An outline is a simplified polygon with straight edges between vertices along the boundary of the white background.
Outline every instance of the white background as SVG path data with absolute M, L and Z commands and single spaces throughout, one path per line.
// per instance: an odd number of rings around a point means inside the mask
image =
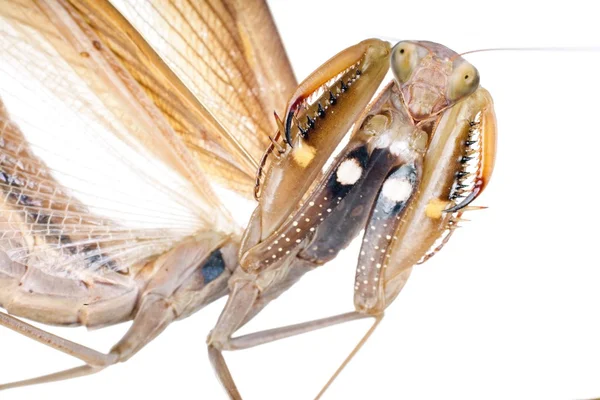
M 600 264 L 597 259 L 599 214 L 598 186 L 600 131 L 597 122 L 600 105 L 600 54 L 563 52 L 535 53 L 500 52 L 475 54 L 467 58 L 480 70 L 482 84 L 495 98 L 499 129 L 498 159 L 492 183 L 477 203 L 491 208 L 474 213 L 441 254 L 416 269 L 404 291 L 388 309 L 385 319 L 370 341 L 328 391 L 324 399 L 580 399 L 600 396 Z M 528 2 L 438 1 L 274 1 L 270 3 L 297 75 L 300 80 L 333 54 L 367 37 L 433 40 L 461 52 L 484 47 L 517 46 L 600 46 L 597 15 L 591 2 Z M 204 342 L 224 302 L 219 301 L 185 321 L 178 322 L 131 360 L 87 378 L 0 393 L 0 399 L 217 399 L 226 398 L 210 369 Z M 226 356 L 245 399 L 312 399 L 368 326 L 361 321 Z M 243 331 L 248 332 L 352 310 L 352 293 L 356 246 L 328 265 L 307 275 L 299 284 L 270 306 Z M 19 379 L 77 365 L 74 360 L 6 330 L 0 330 L 0 381 Z M 100 350 L 108 350 L 126 330 L 124 325 L 88 333 L 83 329 L 49 329 Z

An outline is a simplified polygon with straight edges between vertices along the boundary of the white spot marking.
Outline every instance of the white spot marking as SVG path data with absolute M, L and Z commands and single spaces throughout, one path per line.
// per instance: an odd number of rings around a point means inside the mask
M 338 168 L 336 174 L 336 178 L 339 183 L 343 185 L 352 185 L 356 183 L 362 174 L 362 168 L 354 157 L 343 161 Z
M 407 180 L 403 179 L 387 179 L 382 188 L 382 192 L 383 196 L 390 200 L 394 202 L 405 202 L 410 196 L 412 192 L 412 185 Z

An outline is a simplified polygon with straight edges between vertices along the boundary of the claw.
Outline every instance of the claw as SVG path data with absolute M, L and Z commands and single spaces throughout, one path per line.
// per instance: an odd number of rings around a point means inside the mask
M 477 211 L 486 209 L 489 207 L 483 206 L 472 206 L 468 205 L 467 201 L 469 198 L 468 196 L 464 201 L 457 205 L 447 209 L 443 210 L 442 211 L 442 212 L 449 213 L 453 213 L 459 211 L 465 212 L 468 211 Z
M 479 124 L 481 131 L 481 142 L 482 156 L 480 166 L 477 172 L 477 179 L 475 183 L 473 191 L 464 199 L 458 204 L 442 211 L 449 213 L 453 213 L 464 209 L 482 193 L 491 177 L 495 161 L 496 145 L 496 123 L 492 108 L 491 107 L 482 111 L 481 120 Z M 464 177 L 467 173 L 459 172 L 456 177 Z M 467 146 L 471 143 L 467 141 Z
M 299 105 L 299 100 L 298 102 L 293 104 L 290 108 L 289 112 L 287 114 L 285 128 L 285 139 L 286 143 L 292 147 L 293 147 L 292 143 L 291 130 L 292 123 L 295 118 L 295 115 Z
M 328 81 L 359 61 L 361 60 L 370 48 L 375 47 L 382 49 L 388 52 L 388 45 L 376 39 L 368 39 L 339 53 L 326 62 L 303 81 L 292 95 L 287 107 L 285 123 L 285 140 L 291 147 L 293 140 L 291 130 L 293 119 L 297 114 L 301 104 L 306 99 L 314 92 Z M 342 80 L 342 88 L 347 87 Z M 331 104 L 336 103 L 334 98 Z M 335 96 L 331 95 L 329 101 Z
M 453 213 L 461 210 L 468 206 L 479 194 L 481 190 L 482 185 L 477 186 L 477 183 L 474 189 L 463 201 L 456 205 L 447 209 L 443 210 L 443 212 L 449 213 Z

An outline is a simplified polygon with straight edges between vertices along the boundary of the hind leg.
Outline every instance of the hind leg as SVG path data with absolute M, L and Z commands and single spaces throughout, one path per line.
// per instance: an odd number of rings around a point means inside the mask
M 145 294 L 139 299 L 132 325 L 120 341 L 106 354 L 94 350 L 41 330 L 5 313 L 0 313 L 0 325 L 13 330 L 37 341 L 83 361 L 83 366 L 27 380 L 0 385 L 0 390 L 16 387 L 69 379 L 92 374 L 116 363 L 126 361 L 156 337 L 171 323 L 177 319 L 186 317 L 227 293 L 227 284 L 230 274 L 230 269 L 221 268 L 220 275 L 209 282 L 205 282 L 203 271 L 204 263 L 213 260 L 211 255 L 215 249 L 219 249 L 221 256 L 230 261 L 220 260 L 219 265 L 225 264 L 229 265 L 237 252 L 237 243 L 228 239 L 225 242 L 221 235 L 216 233 L 206 233 L 186 242 L 161 256 L 154 262 L 157 269 L 152 279 L 147 284 Z
M 16 382 L 0 384 L 0 390 L 70 379 L 96 373 L 113 364 L 127 360 L 163 331 L 175 318 L 175 314 L 166 299 L 151 295 L 145 297 L 141 307 L 131 327 L 121 340 L 115 345 L 109 353 L 105 354 L 60 337 L 33 326 L 5 313 L 0 313 L 0 326 L 3 326 L 64 353 L 83 361 L 86 365 L 42 376 Z

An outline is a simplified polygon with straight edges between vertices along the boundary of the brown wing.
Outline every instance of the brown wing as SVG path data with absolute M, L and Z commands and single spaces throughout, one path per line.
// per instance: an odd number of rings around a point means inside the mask
M 184 238 L 203 230 L 231 232 L 236 229 L 189 150 L 158 108 L 114 56 L 67 5 L 57 2 L 34 2 L 30 0 L 1 0 L 0 5 L 0 195 L 0 249 L 16 261 L 53 273 L 93 273 L 104 268 L 123 270 L 144 259 L 165 251 Z
M 192 155 L 213 180 L 250 197 L 258 160 L 269 143 L 268 135 L 273 135 L 276 129 L 272 111 L 283 112 L 287 100 L 297 85 L 269 11 L 264 1 L 139 0 L 113 1 L 114 7 L 106 1 L 86 0 L 69 0 L 72 12 L 79 15 L 139 83 L 173 127 Z

